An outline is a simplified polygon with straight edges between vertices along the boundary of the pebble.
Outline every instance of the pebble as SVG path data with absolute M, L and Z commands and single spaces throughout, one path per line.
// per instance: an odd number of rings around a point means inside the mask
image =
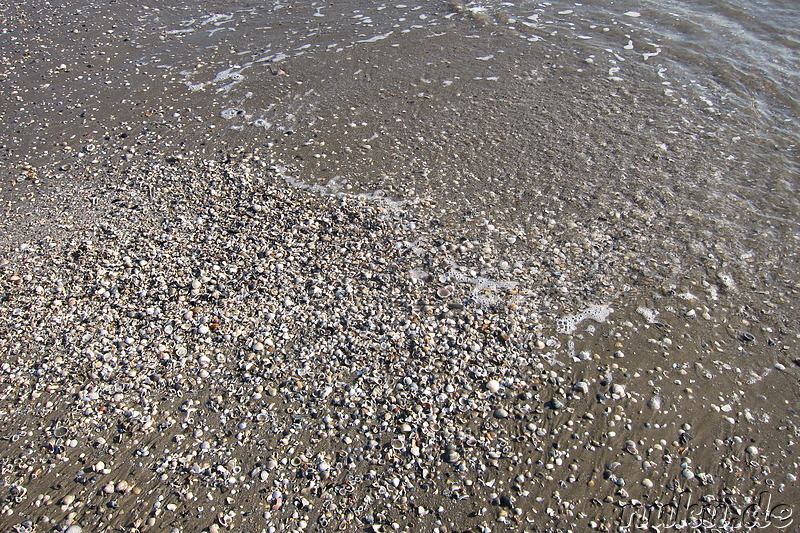
M 499 408 L 494 411 L 494 417 L 500 419 L 504 419 L 509 417 L 509 414 L 507 410 L 503 408 Z

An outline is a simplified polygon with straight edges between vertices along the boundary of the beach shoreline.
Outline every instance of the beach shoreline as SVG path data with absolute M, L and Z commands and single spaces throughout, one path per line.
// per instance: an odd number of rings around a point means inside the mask
M 243 531 L 493 532 L 769 529 L 793 531 L 797 528 L 800 341 L 800 223 L 791 52 L 792 21 L 776 0 L 754 26 L 749 5 L 707 15 L 706 5 L 644 10 L 638 3 L 612 5 L 443 2 L 366 7 L 359 2 L 172 5 L 166 2 L 45 6 L 36 2 L 0 5 L 0 81 L 7 90 L 0 112 L 0 384 L 0 531 Z
M 251 160 L 239 163 L 204 162 L 147 168 L 113 180 L 75 201 L 97 214 L 73 226 L 70 211 L 56 210 L 47 224 L 60 230 L 58 240 L 47 238 L 48 226 L 38 226 L 39 235 L 3 246 L 3 423 L 6 500 L 0 522 L 4 531 L 25 523 L 35 530 L 80 526 L 82 530 L 265 531 L 285 529 L 404 530 L 614 530 L 632 517 L 632 505 L 665 504 L 689 489 L 692 498 L 728 498 L 730 508 L 744 509 L 764 491 L 791 509 L 797 485 L 792 482 L 793 391 L 797 337 L 770 307 L 743 314 L 730 280 L 672 288 L 618 288 L 613 279 L 596 282 L 594 296 L 561 306 L 558 283 L 544 284 L 536 260 L 479 240 L 458 240 L 422 215 L 432 207 L 316 189 Z

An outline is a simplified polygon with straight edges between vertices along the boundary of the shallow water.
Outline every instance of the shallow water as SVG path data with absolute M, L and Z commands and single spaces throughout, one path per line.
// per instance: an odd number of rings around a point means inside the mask
M 5 7 L 2 41 L 7 99 L 0 112 L 8 127 L 1 133 L 6 180 L 3 195 L 13 196 L 13 183 L 39 177 L 24 164 L 60 169 L 60 175 L 73 180 L 104 166 L 116 168 L 139 157 L 229 157 L 232 152 L 254 152 L 309 182 L 337 184 L 366 192 L 379 190 L 396 199 L 428 198 L 438 203 L 434 215 L 470 234 L 480 232 L 531 241 L 542 224 L 587 225 L 598 216 L 640 220 L 660 245 L 646 253 L 695 263 L 715 247 L 723 263 L 776 262 L 794 266 L 798 232 L 797 91 L 800 17 L 788 2 L 519 2 L 364 3 L 205 2 L 198 6 L 34 3 Z

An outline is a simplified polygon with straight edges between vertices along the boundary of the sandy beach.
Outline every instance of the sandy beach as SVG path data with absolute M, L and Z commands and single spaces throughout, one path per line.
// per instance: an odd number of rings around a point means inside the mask
M 796 531 L 800 519 L 797 448 L 800 429 L 797 199 L 793 135 L 746 117 L 733 96 L 653 64 L 656 48 L 632 22 L 648 15 L 626 9 L 604 29 L 591 18 L 573 20 L 573 8 L 536 11 L 553 22 L 453 3 L 348 12 L 354 27 L 328 24 L 321 6 L 225 9 L 127 5 L 122 16 L 106 5 L 65 6 L 53 11 L 3 6 L 2 76 L 9 98 L 3 103 L 0 274 L 0 531 L 166 531 L 170 532 L 393 531 L 452 533 L 604 531 Z M 612 51 L 591 44 L 601 37 L 621 43 Z M 764 85 L 768 103 L 781 90 Z M 42 30 L 55 25 L 69 38 Z
M 542 283 L 540 252 L 514 259 L 512 250 L 450 236 L 420 216 L 431 208 L 306 188 L 253 160 L 223 164 L 167 165 L 137 170 L 76 193 L 68 210 L 39 203 L 36 220 L 6 233 L 29 237 L 4 244 L 2 318 L 3 469 L 7 495 L 2 514 L 3 528 L 109 530 L 235 531 L 326 530 L 616 530 L 641 507 L 690 497 L 704 509 L 730 508 L 730 518 L 768 491 L 779 519 L 790 522 L 797 485 L 793 482 L 794 409 L 797 336 L 766 301 L 753 310 L 731 308 L 733 282 L 721 275 L 707 282 L 649 292 L 620 286 L 610 271 L 599 273 L 579 288 L 601 302 L 576 309 L 565 306 L 558 282 Z

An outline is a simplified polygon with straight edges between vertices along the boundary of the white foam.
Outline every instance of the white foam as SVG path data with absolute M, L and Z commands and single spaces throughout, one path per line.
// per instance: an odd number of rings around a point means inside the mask
M 191 33 L 192 33 L 196 30 L 193 28 L 188 28 L 184 29 L 181 29 L 169 30 L 165 32 L 168 35 L 185 35 Z
M 370 43 L 379 41 L 387 38 L 392 35 L 395 31 L 390 31 L 384 34 L 377 35 L 367 39 L 356 41 L 359 43 Z
M 725 288 L 730 289 L 735 287 L 735 282 L 733 278 L 730 274 L 719 274 L 718 277 L 720 282 Z
M 409 270 L 409 276 L 412 282 L 417 283 L 425 280 L 430 275 L 427 271 L 417 268 Z
M 514 281 L 496 281 L 480 276 L 469 276 L 460 271 L 457 265 L 451 263 L 451 268 L 448 274 L 449 279 L 456 283 L 467 283 L 473 285 L 470 295 L 474 301 L 483 307 L 490 307 L 498 304 L 500 300 L 500 292 L 507 290 L 511 290 L 517 287 L 518 283 Z
M 609 306 L 602 304 L 593 304 L 577 314 L 559 318 L 556 322 L 556 328 L 559 333 L 572 335 L 580 323 L 588 319 L 594 320 L 595 322 L 602 323 L 606 321 L 612 310 Z
M 266 120 L 262 118 L 261 118 L 254 120 L 251 124 L 256 127 L 260 127 L 265 129 L 269 129 L 272 127 L 272 123 L 271 123 Z
M 636 310 L 645 320 L 647 323 L 651 324 L 655 322 L 658 314 L 658 311 L 641 306 L 636 309 Z
M 228 120 L 232 119 L 238 115 L 240 114 L 241 110 L 240 110 L 236 108 L 228 108 L 223 110 L 220 114 L 220 116 L 224 119 Z
M 233 14 L 213 14 L 204 16 L 202 21 L 200 25 L 203 26 L 210 24 L 217 26 L 230 22 L 233 18 Z

